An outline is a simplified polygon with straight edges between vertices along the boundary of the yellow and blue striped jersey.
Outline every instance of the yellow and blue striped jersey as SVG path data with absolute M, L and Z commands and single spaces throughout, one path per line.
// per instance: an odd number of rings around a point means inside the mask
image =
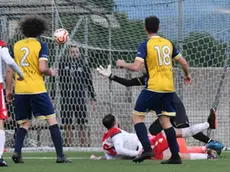
M 172 43 L 168 40 L 159 36 L 152 36 L 152 37 L 145 41 L 140 44 L 138 50 L 137 55 L 135 60 L 138 60 L 144 62 L 147 72 L 148 78 L 146 82 L 146 89 L 156 92 L 161 92 L 165 93 L 174 92 L 174 83 L 173 78 L 172 63 L 172 59 L 177 60 L 181 55 Z
M 18 94 L 35 94 L 42 93 L 46 92 L 46 89 L 44 79 L 39 69 L 39 60 L 48 60 L 48 49 L 47 45 L 43 42 L 41 42 L 34 38 L 26 38 L 15 43 L 13 50 L 13 57 L 20 68 L 23 71 L 24 75 L 24 80 L 22 81 L 17 81 L 16 79 L 15 88 L 15 93 Z

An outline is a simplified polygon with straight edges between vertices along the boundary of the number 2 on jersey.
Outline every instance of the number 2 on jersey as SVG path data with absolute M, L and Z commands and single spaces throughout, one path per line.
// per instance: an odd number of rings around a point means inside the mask
M 168 66 L 169 65 L 171 64 L 170 53 L 170 48 L 167 46 L 163 46 L 161 50 L 159 46 L 154 46 L 154 48 L 157 52 L 158 60 L 158 65 L 161 66 L 164 64 Z M 162 57 L 163 54 L 163 59 Z M 162 52 L 162 56 L 161 54 Z
M 26 62 L 26 60 L 29 54 L 29 50 L 28 47 L 22 47 L 20 50 L 24 52 L 24 54 L 20 62 L 20 64 L 22 67 L 26 67 L 29 66 L 29 63 Z

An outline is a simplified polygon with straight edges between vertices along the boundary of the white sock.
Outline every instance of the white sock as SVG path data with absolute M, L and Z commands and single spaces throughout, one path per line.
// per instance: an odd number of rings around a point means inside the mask
M 0 159 L 2 156 L 4 151 L 5 139 L 5 131 L 4 130 L 0 130 Z
M 208 129 L 209 125 L 209 123 L 207 122 L 203 122 L 205 123 L 202 123 L 190 126 L 190 127 L 180 129 L 182 130 L 182 137 L 185 138 L 190 137 L 196 134 L 205 130 L 206 129 Z
M 207 159 L 208 158 L 208 154 L 196 153 L 190 153 L 189 156 L 190 154 L 190 159 L 193 160 L 203 159 Z

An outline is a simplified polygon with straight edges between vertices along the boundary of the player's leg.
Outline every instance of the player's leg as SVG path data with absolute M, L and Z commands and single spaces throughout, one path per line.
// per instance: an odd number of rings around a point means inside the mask
M 175 128 L 184 128 L 189 127 L 189 122 L 188 117 L 187 117 L 185 108 L 182 101 L 180 99 L 175 92 L 174 98 L 173 100 L 175 105 L 176 111 L 176 117 L 174 118 L 174 122 L 171 123 L 173 123 Z M 198 134 L 193 135 L 193 138 L 202 142 L 206 143 L 209 148 L 212 149 L 216 150 L 220 154 L 224 146 L 221 142 L 212 140 L 212 139 L 203 133 L 202 132 L 196 133 Z M 214 109 L 211 109 L 210 119 L 209 117 L 210 128 L 215 128 L 216 126 L 216 114 Z
M 0 167 L 4 167 L 8 166 L 4 160 L 3 161 L 3 157 L 5 142 L 6 138 L 5 137 L 4 124 L 4 120 L 6 120 L 8 118 L 7 111 L 5 103 L 3 90 L 3 86 L 4 85 L 0 84 Z
M 148 107 L 147 108 L 148 101 L 154 104 L 156 102 L 149 101 L 149 97 L 151 99 L 154 93 L 146 90 L 142 90 L 136 102 L 136 104 L 133 113 L 133 117 L 134 127 L 137 135 L 143 147 L 144 151 L 141 156 L 137 157 L 139 158 L 134 159 L 134 162 L 141 162 L 148 158 L 153 156 L 153 154 L 148 136 L 147 130 L 145 125 L 144 122 L 145 114 Z
M 57 163 L 70 163 L 71 161 L 65 158 L 63 151 L 63 142 L 60 130 L 56 117 L 53 106 L 50 99 L 48 95 L 48 93 L 43 93 L 39 94 L 33 95 L 31 104 L 34 116 L 41 119 L 46 119 L 49 126 L 49 128 L 51 136 L 52 141 L 53 141 L 57 156 Z
M 15 146 L 14 153 L 12 157 L 13 161 L 16 163 L 23 163 L 22 156 L 22 149 L 24 140 L 27 133 L 31 125 L 32 113 L 31 107 L 30 106 L 31 96 L 29 95 L 15 95 L 15 99 L 14 103 L 15 107 L 15 112 L 16 120 L 19 125 L 19 128 L 17 129 L 15 141 Z
M 161 114 L 158 113 L 159 120 L 165 133 L 168 143 L 168 145 L 172 155 L 169 160 L 161 162 L 163 163 L 161 164 L 180 164 L 181 162 L 181 160 L 179 154 L 179 147 L 176 138 L 176 134 L 175 130 L 172 125 L 170 119 L 170 117 L 174 117 L 176 115 L 175 110 L 174 102 L 173 101 L 174 93 L 166 93 L 162 98 L 162 102 L 161 100 L 162 106 L 162 110 Z
M 3 167 L 8 166 L 4 160 L 3 159 L 4 148 L 5 142 L 5 136 L 4 125 L 4 121 L 5 120 L 1 119 L 2 116 L 0 115 L 0 167 Z

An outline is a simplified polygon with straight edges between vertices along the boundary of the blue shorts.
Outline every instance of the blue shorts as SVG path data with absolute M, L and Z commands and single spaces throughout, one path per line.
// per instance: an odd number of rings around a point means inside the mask
M 55 117 L 55 114 L 54 109 L 49 97 L 48 93 L 42 93 L 38 94 L 15 94 L 15 100 L 14 105 L 15 103 L 15 109 L 16 121 L 20 124 L 32 119 L 32 115 L 35 117 L 42 119 L 49 119 Z
M 174 93 L 159 93 L 151 91 L 144 89 L 140 94 L 136 102 L 135 108 L 134 109 L 133 114 L 138 115 L 145 115 L 147 112 L 152 111 L 154 111 L 159 117 L 159 115 L 172 116 L 172 117 L 176 115 L 175 110 L 174 102 L 173 101 Z

